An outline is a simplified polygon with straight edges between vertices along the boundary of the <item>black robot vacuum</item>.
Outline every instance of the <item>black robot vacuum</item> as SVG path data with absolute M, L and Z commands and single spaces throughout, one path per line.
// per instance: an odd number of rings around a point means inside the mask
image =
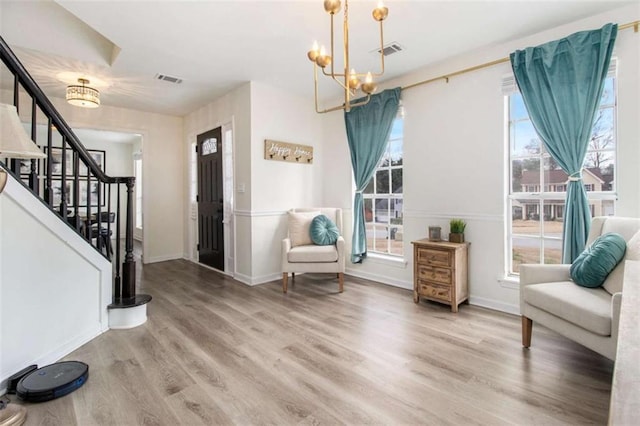
M 33 371 L 22 378 L 17 384 L 16 393 L 20 399 L 29 402 L 39 402 L 48 401 L 68 394 L 79 388 L 85 383 L 88 378 L 88 374 L 89 366 L 83 362 L 75 361 L 66 361 L 49 365 Z

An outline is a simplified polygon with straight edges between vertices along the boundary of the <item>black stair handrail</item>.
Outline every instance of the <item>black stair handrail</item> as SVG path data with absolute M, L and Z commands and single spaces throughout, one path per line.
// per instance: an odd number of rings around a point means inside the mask
M 29 187 L 50 209 L 56 213 L 69 225 L 67 213 L 66 192 L 65 188 L 68 177 L 73 179 L 75 213 L 75 223 L 72 227 L 92 245 L 92 239 L 96 240 L 95 248 L 110 260 L 110 241 L 106 241 L 107 251 L 103 253 L 105 243 L 103 235 L 110 239 L 112 230 L 108 222 L 106 232 L 102 232 L 99 220 L 97 224 L 98 234 L 93 237 L 90 219 L 94 208 L 90 187 L 92 178 L 98 179 L 96 218 L 102 217 L 102 196 L 107 197 L 108 214 L 111 215 L 111 186 L 116 186 L 118 220 L 116 222 L 116 264 L 114 282 L 114 298 L 110 308 L 118 308 L 141 305 L 152 299 L 147 295 L 136 295 L 135 284 L 135 263 L 133 253 L 133 191 L 136 177 L 110 177 L 102 170 L 66 122 L 34 80 L 2 37 L 0 35 L 0 56 L 4 64 L 14 76 L 14 105 L 19 111 L 19 91 L 20 85 L 32 99 L 32 139 L 36 132 L 36 111 L 38 106 L 48 121 L 48 164 L 52 164 L 52 125 L 56 128 L 62 138 L 62 151 L 64 155 L 68 147 L 75 153 L 72 169 L 73 176 L 68 176 L 66 170 L 66 159 L 63 155 L 61 180 L 61 200 L 59 212 L 52 208 L 51 166 L 48 166 L 46 178 L 45 201 L 38 194 L 38 181 L 33 165 L 29 179 Z M 125 236 L 125 254 L 122 266 L 122 278 L 120 272 L 120 185 L 126 185 L 127 196 Z M 87 168 L 86 181 L 86 205 L 80 205 L 79 178 L 80 159 Z M 81 234 L 81 225 L 79 215 L 79 208 L 85 208 L 88 221 Z M 17 173 L 17 162 L 13 160 L 13 165 L 10 171 Z M 105 184 L 105 190 L 101 190 L 102 184 Z M 19 172 L 16 178 L 20 179 Z

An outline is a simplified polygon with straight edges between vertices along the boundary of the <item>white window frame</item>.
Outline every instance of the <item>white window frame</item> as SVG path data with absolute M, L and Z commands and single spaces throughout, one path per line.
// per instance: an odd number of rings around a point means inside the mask
M 562 241 L 562 237 L 545 236 L 544 202 L 560 198 L 566 201 L 566 184 L 563 192 L 539 192 L 540 188 L 547 189 L 550 184 L 542 181 L 544 174 L 544 159 L 549 158 L 549 154 L 545 152 L 543 144 L 539 155 L 540 163 L 540 183 L 536 185 L 527 185 L 536 192 L 513 192 L 512 172 L 513 159 L 511 155 L 510 114 L 510 96 L 518 91 L 514 76 L 510 75 L 503 78 L 502 89 L 505 101 L 505 120 L 506 158 L 507 162 L 506 173 L 507 188 L 506 213 L 507 222 L 506 233 L 507 240 L 505 258 L 506 276 L 519 276 L 518 272 L 513 272 L 513 200 L 529 200 L 538 202 L 538 210 L 541 214 L 538 234 L 517 234 L 518 238 L 533 239 L 539 240 L 540 264 L 544 264 L 545 243 Z M 613 130 L 615 142 L 615 147 L 612 151 L 614 156 L 614 178 L 615 186 L 613 191 L 587 191 L 587 197 L 589 201 L 598 201 L 609 200 L 613 202 L 614 213 L 616 208 L 618 181 L 618 167 L 617 111 L 617 60 L 612 57 L 607 78 L 613 77 L 613 87 L 614 95 L 613 104 L 605 105 L 599 108 L 613 108 Z M 562 211 L 563 217 L 567 209 L 564 205 Z
M 401 245 L 401 253 L 391 253 L 391 246 L 392 241 L 391 236 L 392 229 L 395 229 L 395 233 L 399 232 L 403 232 L 404 222 L 404 193 L 392 193 L 392 170 L 403 170 L 403 183 L 402 187 L 404 191 L 404 122 L 402 136 L 397 139 L 392 139 L 391 134 L 384 151 L 388 153 L 392 141 L 402 140 L 402 145 L 403 161 L 401 165 L 392 165 L 390 160 L 388 166 L 382 166 L 385 156 L 381 160 L 377 166 L 372 178 L 373 188 L 373 193 L 363 193 L 363 197 L 366 206 L 366 200 L 371 200 L 373 217 L 373 222 L 368 222 L 364 221 L 366 230 L 373 224 L 373 228 L 372 237 L 367 236 L 367 242 L 369 246 L 369 239 L 374 238 L 371 242 L 372 249 L 367 248 L 367 252 L 377 256 L 390 257 L 395 259 L 404 258 L 404 244 Z M 397 225 L 387 224 L 381 223 L 376 225 L 375 218 L 375 210 L 374 201 L 377 199 L 388 199 L 387 207 L 388 217 L 391 217 L 391 205 L 394 200 L 400 200 L 402 204 L 401 214 L 403 218 L 403 225 Z M 376 194 L 376 173 L 381 170 L 389 170 L 389 193 L 381 194 Z M 382 227 L 387 228 L 380 233 L 386 235 L 386 251 L 375 250 L 377 237 L 379 231 Z M 394 120 L 404 120 L 404 109 L 400 105 L 398 114 Z

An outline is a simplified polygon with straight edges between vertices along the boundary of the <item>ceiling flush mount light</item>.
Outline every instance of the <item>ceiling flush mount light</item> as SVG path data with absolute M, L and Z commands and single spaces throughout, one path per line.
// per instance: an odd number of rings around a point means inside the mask
M 100 104 L 100 95 L 99 91 L 86 85 L 90 83 L 89 80 L 82 78 L 78 78 L 79 85 L 69 85 L 66 90 L 66 98 L 69 103 L 73 105 L 88 108 L 97 108 Z
M 388 17 L 388 8 L 380 1 L 377 6 L 372 12 L 373 19 L 379 23 L 380 29 L 380 51 L 381 69 L 379 73 L 357 73 L 354 68 L 350 68 L 349 43 L 348 0 L 344 0 L 343 25 L 343 67 L 342 72 L 336 72 L 334 66 L 334 17 L 341 9 L 341 0 L 324 0 L 324 9 L 331 17 L 331 47 L 330 54 L 327 54 L 324 46 L 319 46 L 315 41 L 312 48 L 307 54 L 308 58 L 314 63 L 314 88 L 316 112 L 323 113 L 343 109 L 348 112 L 353 107 L 363 105 L 369 102 L 371 94 L 375 92 L 376 86 L 373 80 L 373 76 L 381 76 L 384 72 L 384 58 L 383 21 Z M 322 69 L 322 73 L 337 82 L 344 89 L 344 104 L 324 110 L 318 110 L 318 67 Z M 365 100 L 352 104 L 352 100 L 359 88 L 366 96 Z M 330 72 L 326 71 L 330 65 Z

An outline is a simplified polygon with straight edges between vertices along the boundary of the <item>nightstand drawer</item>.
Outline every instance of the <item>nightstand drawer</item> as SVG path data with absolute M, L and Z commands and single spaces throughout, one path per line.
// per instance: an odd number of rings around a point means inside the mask
M 438 266 L 449 267 L 453 265 L 452 258 L 452 252 L 448 251 L 426 248 L 419 248 L 417 251 L 417 260 L 419 264 L 425 264 L 434 266 Z
M 442 268 L 418 265 L 418 278 L 424 280 L 433 281 L 447 285 L 450 285 L 452 281 L 452 273 L 451 269 Z
M 420 281 L 419 283 L 418 290 L 419 294 L 425 297 L 440 300 L 446 302 L 451 302 L 451 288 L 443 286 L 435 285 L 431 283 L 425 283 Z

